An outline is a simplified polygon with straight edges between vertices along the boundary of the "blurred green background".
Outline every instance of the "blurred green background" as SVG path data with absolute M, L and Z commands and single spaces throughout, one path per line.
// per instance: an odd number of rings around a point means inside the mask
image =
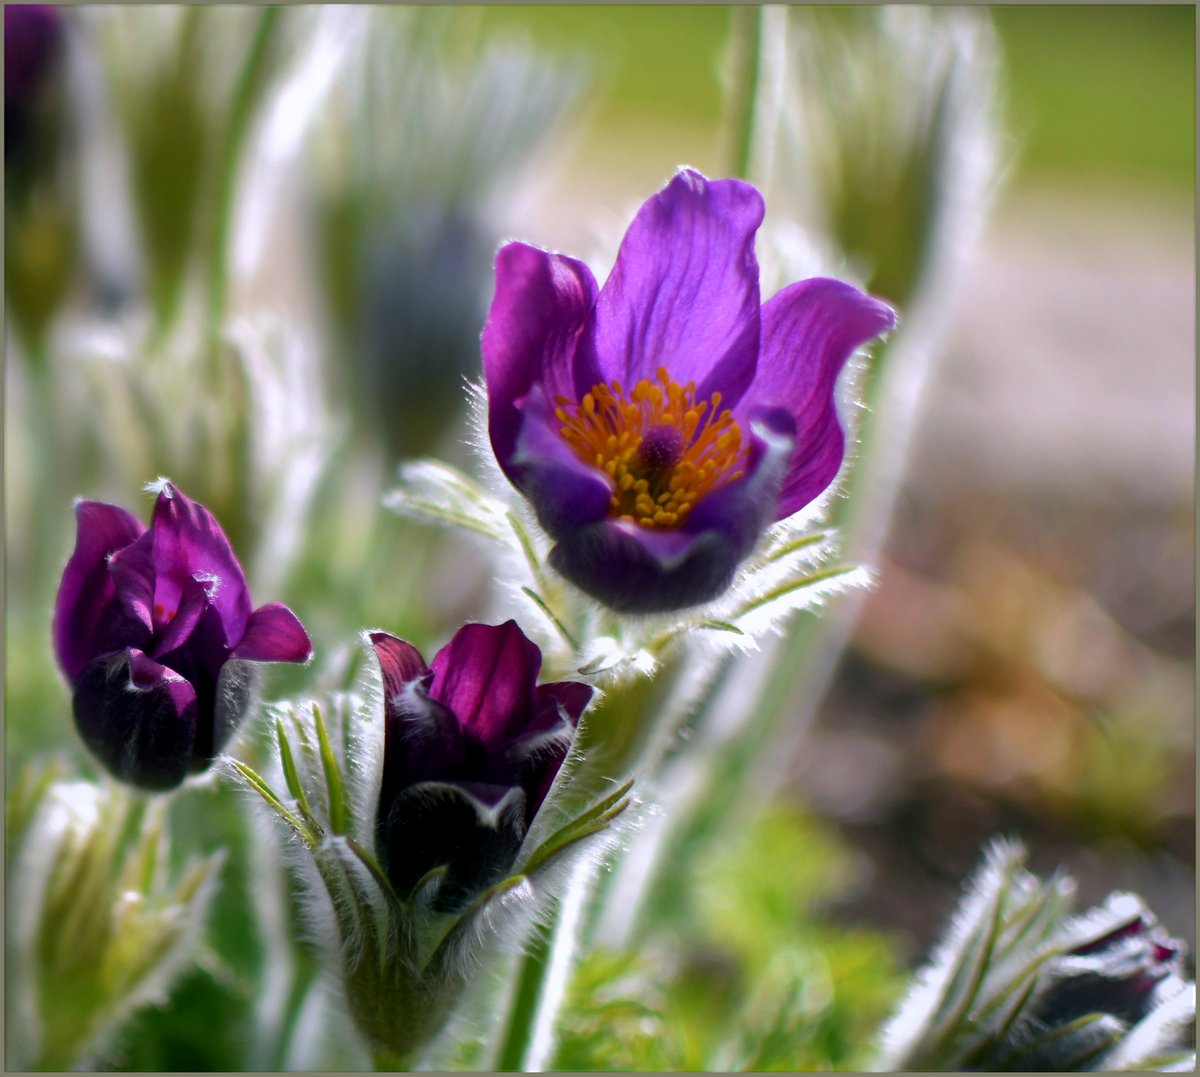
M 990 8 L 1005 57 L 1008 127 L 1020 144 L 1016 184 L 1061 180 L 1073 184 L 1126 181 L 1184 196 L 1192 191 L 1194 171 L 1195 8 L 1188 5 L 1009 5 Z M 722 98 L 718 71 L 729 23 L 729 9 L 719 6 L 548 6 L 498 5 L 486 9 L 482 20 L 489 31 L 519 31 L 545 47 L 586 55 L 602 74 L 588 131 L 610 151 L 627 131 L 653 126 L 670 150 L 678 146 L 710 165 Z M 600 168 L 600 155 L 584 148 L 579 152 Z

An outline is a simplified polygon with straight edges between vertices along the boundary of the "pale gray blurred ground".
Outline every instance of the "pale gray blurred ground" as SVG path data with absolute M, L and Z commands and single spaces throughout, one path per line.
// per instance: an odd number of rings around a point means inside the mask
M 968 279 L 940 375 L 929 388 L 909 470 L 915 481 L 933 481 L 949 473 L 976 473 L 979 482 L 1017 491 L 1090 495 L 1160 505 L 1191 497 L 1194 485 L 1195 385 L 1195 232 L 1192 206 L 1140 192 L 1080 196 L 1067 190 L 1025 188 L 1002 201 Z

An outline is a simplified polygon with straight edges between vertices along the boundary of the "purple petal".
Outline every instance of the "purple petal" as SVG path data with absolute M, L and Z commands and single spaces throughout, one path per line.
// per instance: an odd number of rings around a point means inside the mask
M 209 608 L 210 590 L 202 581 L 190 580 L 185 582 L 181 592 L 178 607 L 158 633 L 154 647 L 150 652 L 151 657 L 158 659 L 182 646 L 192 635 L 205 612 Z
M 146 531 L 133 542 L 113 554 L 109 563 L 111 577 L 122 609 L 128 618 L 143 625 L 153 634 L 155 626 L 155 570 L 152 532 Z
M 728 407 L 737 401 L 753 379 L 759 344 L 759 277 L 753 239 L 765 213 L 762 197 L 753 186 L 738 180 L 709 181 L 695 171 L 681 170 L 664 189 L 644 204 L 625 235 L 613 270 L 599 295 L 590 343 L 605 379 L 620 379 L 627 388 L 642 378 L 652 378 L 659 365 L 665 365 L 677 383 L 695 379 L 701 400 L 720 390 Z
M 573 739 L 575 724 L 564 721 L 560 716 L 555 727 L 522 737 L 510 744 L 507 750 L 509 764 L 526 795 L 527 824 L 531 822 L 544 801 L 568 753 Z
M 556 714 L 561 714 L 572 726 L 576 726 L 594 693 L 594 689 L 589 685 L 578 682 L 563 681 L 549 683 L 538 686 L 535 693 L 537 710 L 541 711 L 553 705 Z
M 837 474 L 844 456 L 844 436 L 836 411 L 834 391 L 840 371 L 857 348 L 894 326 L 895 314 L 887 305 L 840 281 L 816 278 L 786 287 L 764 305 L 762 313 L 762 343 L 758 374 L 746 399 L 785 407 L 794 417 L 797 432 L 796 443 L 780 499 L 777 518 L 782 519 L 804 507 L 827 487 Z
M 613 488 L 611 479 L 598 469 L 582 461 L 559 434 L 559 424 L 552 414 L 542 392 L 535 389 L 520 408 L 523 421 L 512 462 L 514 479 L 533 507 L 541 524 L 551 536 L 607 517 Z
M 728 585 L 738 562 L 733 549 L 719 530 L 696 535 L 675 531 L 650 531 L 622 521 L 609 520 L 565 534 L 551 550 L 549 560 L 552 567 L 586 593 L 620 613 L 646 613 L 685 608 L 716 596 Z
M 510 243 L 499 250 L 496 260 L 496 290 L 482 336 L 482 351 L 489 406 L 489 431 L 492 445 L 500 465 L 514 482 L 519 481 L 510 469 L 522 420 L 517 407 L 534 386 L 541 386 L 551 401 L 559 394 L 575 401 L 600 379 L 592 367 L 578 369 L 577 339 L 596 301 L 597 286 L 589 269 L 581 262 L 519 243 Z
M 376 632 L 368 635 L 381 669 L 385 698 L 390 699 L 397 695 L 405 684 L 422 676 L 428 670 L 416 647 L 385 632 Z
M 22 111 L 29 108 L 62 52 L 65 38 L 62 12 L 50 4 L 6 4 L 4 8 L 4 72 L 6 113 Z
M 150 790 L 166 790 L 179 785 L 187 774 L 196 735 L 197 705 L 193 687 L 175 672 L 145 656 L 140 650 L 130 650 L 91 662 L 77 679 L 74 695 L 74 716 L 80 735 L 92 753 L 116 778 Z
M 243 638 L 251 612 L 251 601 L 243 571 L 218 521 L 203 505 L 192 501 L 168 482 L 160 493 L 156 502 L 152 524 L 154 565 L 156 572 L 154 602 L 168 611 L 177 610 L 184 585 L 191 579 L 206 577 L 213 583 L 212 605 L 218 613 L 224 629 L 226 647 L 231 647 Z
M 306 663 L 312 654 L 311 641 L 305 629 L 294 613 L 285 605 L 278 603 L 268 603 L 251 614 L 243 640 L 234 648 L 231 658 L 260 662 L 279 662 Z
M 627 521 L 611 520 L 564 535 L 550 553 L 550 564 L 576 586 L 618 612 L 637 614 L 667 612 L 712 600 L 729 586 L 739 564 L 750 552 L 773 516 L 792 443 L 790 415 L 780 409 L 759 409 L 751 418 L 750 452 L 745 475 L 698 502 L 684 528 L 677 530 L 650 530 Z
M 412 645 L 385 632 L 370 633 L 369 639 L 381 669 L 385 718 L 385 750 L 380 804 L 389 804 L 400 791 L 416 782 L 457 777 L 463 770 L 467 749 L 458 721 L 446 706 L 428 697 L 428 685 L 431 675 L 420 655 Z
M 53 625 L 53 634 L 58 661 L 69 680 L 74 681 L 90 661 L 100 653 L 119 649 L 132 641 L 126 640 L 111 644 L 103 637 L 101 630 L 116 593 L 109 571 L 108 557 L 133 542 L 146 530 L 144 525 L 124 509 L 109 504 L 92 501 L 80 501 L 75 507 L 77 532 L 75 548 L 65 568 L 56 601 Z
M 434 658 L 430 667 L 434 675 L 429 691 L 431 697 L 447 706 L 455 715 L 461 726 L 488 749 L 494 749 L 522 732 L 531 718 L 535 686 L 541 663 L 541 653 L 537 646 L 524 636 L 514 620 L 498 626 L 471 624 L 464 626 Z

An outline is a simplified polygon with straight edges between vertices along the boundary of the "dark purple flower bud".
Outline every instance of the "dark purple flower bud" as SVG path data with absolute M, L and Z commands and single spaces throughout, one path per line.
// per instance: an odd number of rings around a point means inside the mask
M 572 681 L 537 685 L 542 653 L 511 620 L 499 626 L 468 624 L 426 665 L 415 647 L 384 632 L 369 635 L 382 673 L 385 714 L 385 751 L 376 833 L 379 857 L 398 893 L 403 897 L 432 869 L 445 865 L 446 873 L 437 894 L 436 907 L 453 912 L 505 874 L 513 864 L 522 841 L 567 754 L 577 723 L 593 692 L 589 686 Z
M 85 744 L 116 778 L 147 789 L 164 790 L 178 786 L 188 774 L 203 771 L 222 750 L 250 707 L 254 662 L 306 662 L 311 655 L 310 638 L 292 611 L 275 602 L 253 610 L 244 573 L 219 523 L 205 507 L 190 500 L 170 483 L 162 484 L 149 528 L 118 506 L 92 501 L 76 503 L 77 543 L 64 571 L 55 608 L 53 632 L 57 660 L 73 687 L 74 719 Z
M 857 348 L 894 326 L 895 315 L 887 305 L 837 280 L 814 279 L 792 284 L 761 305 L 754 238 L 765 211 L 757 189 L 737 179 L 712 181 L 684 169 L 641 208 L 625 236 L 612 272 L 602 290 L 584 263 L 519 243 L 508 243 L 496 256 L 496 289 L 482 340 L 492 448 L 505 474 L 530 503 L 555 544 L 550 564 L 584 591 L 622 613 L 663 612 L 707 601 L 722 593 L 767 526 L 804 508 L 832 483 L 844 458 L 844 438 L 833 396 L 840 371 Z
M 1128 1025 L 1135 1025 L 1159 1003 L 1159 991 L 1182 983 L 1184 944 L 1168 935 L 1152 913 L 1133 895 L 1117 895 L 1108 900 L 1114 911 L 1123 911 L 1123 920 L 1098 937 L 1051 961 L 1047 971 L 1048 985 L 1032 1004 L 1035 1019 L 1051 1028 L 1062 1027 L 1090 1014 L 1110 1014 Z

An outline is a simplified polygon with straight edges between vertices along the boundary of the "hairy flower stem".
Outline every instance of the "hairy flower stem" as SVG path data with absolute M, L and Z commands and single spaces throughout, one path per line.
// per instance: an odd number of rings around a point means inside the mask
M 495 1062 L 497 1072 L 519 1072 L 524 1071 L 546 976 L 549 967 L 552 938 L 562 907 L 556 906 L 547 923 L 536 925 L 533 929 L 525 952 L 520 958 L 515 969 L 516 985 L 498 1057 Z
M 542 1072 L 550 1067 L 555 1044 L 556 1019 L 566 994 L 572 968 L 577 956 L 580 930 L 593 895 L 596 875 L 587 861 L 577 866 L 554 907 L 548 922 L 534 928 L 529 949 L 519 965 L 519 977 L 497 1066 L 498 1071 Z
M 229 268 L 229 250 L 239 168 L 251 117 L 270 70 L 269 57 L 271 44 L 280 15 L 280 7 L 273 5 L 263 8 L 243 66 L 235 87 L 221 151 L 209 271 L 209 310 L 208 329 L 210 352 L 215 346 L 224 317 L 227 299 Z
M 732 73 L 730 79 L 730 90 L 727 100 L 731 175 L 748 180 L 751 170 L 752 155 L 755 149 L 756 115 L 762 56 L 762 14 L 758 8 L 750 6 L 736 6 L 731 9 L 730 39 L 732 55 Z

